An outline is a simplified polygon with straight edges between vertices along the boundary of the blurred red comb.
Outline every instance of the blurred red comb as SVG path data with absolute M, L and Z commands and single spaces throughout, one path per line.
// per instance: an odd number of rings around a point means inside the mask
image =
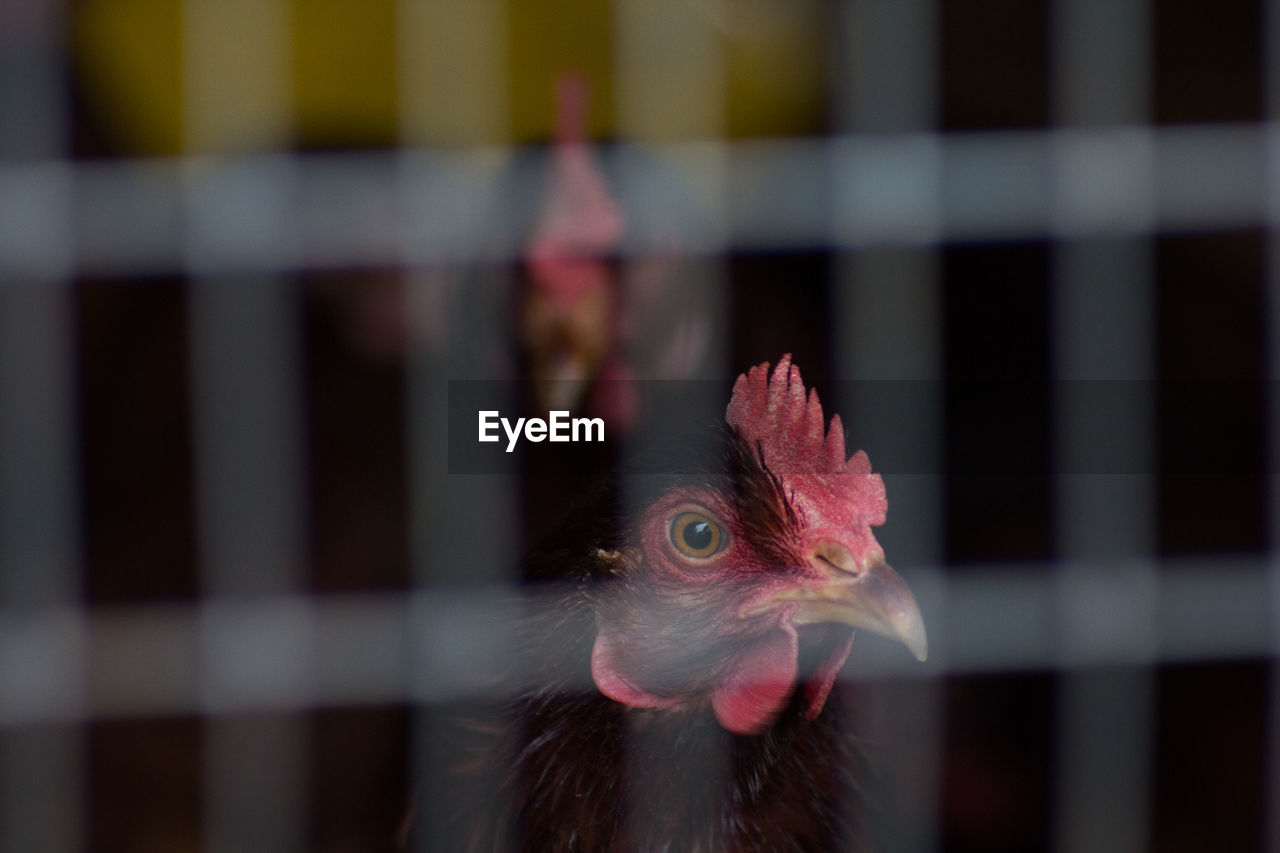
M 558 79 L 556 87 L 556 140 L 552 163 L 552 175 L 545 203 L 527 249 L 527 259 L 540 276 L 542 287 L 553 295 L 564 289 L 577 294 L 576 278 L 563 267 L 582 258 L 597 258 L 612 252 L 622 237 L 624 217 L 585 141 L 588 93 L 586 80 L 579 74 L 564 74 Z
M 807 393 L 798 367 L 791 363 L 790 353 L 780 359 L 770 375 L 768 362 L 755 366 L 737 379 L 724 417 L 752 446 L 761 448 L 767 466 L 776 474 L 799 473 L 843 473 L 847 471 L 842 423 L 837 415 L 832 418 L 829 430 L 824 430 L 824 414 L 816 390 Z M 857 470 L 852 473 L 870 473 L 869 465 L 865 470 Z
M 795 475 L 863 475 L 856 478 L 841 479 L 839 490 L 845 498 L 856 501 L 870 510 L 869 524 L 882 524 L 887 505 L 882 480 L 873 473 L 867 456 L 861 449 L 846 460 L 843 424 L 838 414 L 832 417 L 828 428 L 824 428 L 824 414 L 816 390 L 806 390 L 798 367 L 792 364 L 790 354 L 784 354 L 770 374 L 768 362 L 757 365 L 738 377 L 724 419 L 754 448 L 758 448 L 768 469 L 780 478 Z

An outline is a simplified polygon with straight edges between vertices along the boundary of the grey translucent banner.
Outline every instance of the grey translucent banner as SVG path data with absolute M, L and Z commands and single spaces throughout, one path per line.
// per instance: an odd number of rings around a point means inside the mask
M 1010 379 L 957 379 L 936 381 L 853 381 L 832 383 L 822 396 L 828 420 L 837 411 L 842 417 L 848 450 L 866 449 L 876 471 L 888 474 L 971 476 L 1146 475 L 1175 476 L 1258 476 L 1276 472 L 1276 461 L 1266 458 L 1266 400 L 1276 395 L 1275 383 L 1251 380 L 1155 381 L 1049 381 Z M 621 472 L 652 474 L 699 471 L 706 468 L 718 417 L 733 388 L 728 381 L 648 381 L 579 383 L 452 380 L 449 384 L 449 474 L 518 474 L 560 466 L 610 466 Z M 935 423 L 941 402 L 941 459 L 920 459 L 911 438 L 920 423 Z

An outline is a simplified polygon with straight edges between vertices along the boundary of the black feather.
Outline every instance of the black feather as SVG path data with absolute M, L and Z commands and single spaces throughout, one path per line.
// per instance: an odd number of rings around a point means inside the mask
M 662 468 L 648 466 L 622 484 L 600 490 L 527 561 L 526 576 L 555 591 L 523 621 L 514 697 L 484 730 L 459 748 L 468 756 L 445 795 L 450 800 L 431 809 L 435 824 L 421 827 L 428 849 L 484 851 L 641 851 L 824 851 L 861 849 L 853 816 L 857 789 L 856 746 L 844 732 L 837 694 L 815 720 L 806 720 L 803 693 L 797 690 L 775 723 L 759 736 L 739 736 L 722 729 L 704 704 L 675 711 L 634 709 L 607 698 L 591 684 L 590 657 L 598 620 L 633 620 L 632 633 L 642 631 L 644 618 L 658 619 L 670 633 L 663 642 L 691 652 L 683 658 L 663 659 L 644 675 L 647 688 L 676 695 L 697 680 L 715 676 L 740 648 L 715 620 L 716 594 L 665 602 L 645 591 L 630 507 L 645 507 L 669 489 L 698 484 L 730 497 L 735 513 L 757 548 L 785 566 L 791 558 L 797 520 L 780 481 L 732 428 L 722 427 L 693 453 Z M 828 648 L 834 639 L 820 631 L 805 639 Z M 660 612 L 662 607 L 682 609 L 680 614 Z

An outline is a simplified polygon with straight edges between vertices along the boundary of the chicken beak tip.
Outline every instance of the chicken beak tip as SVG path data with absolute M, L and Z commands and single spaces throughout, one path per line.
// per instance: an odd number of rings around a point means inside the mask
M 912 632 L 908 639 L 905 642 L 908 648 L 917 660 L 922 663 L 926 661 L 928 656 L 928 648 L 927 639 L 922 621 L 917 621 L 918 630 Z
M 837 580 L 814 597 L 808 597 L 802 604 L 802 619 L 808 622 L 839 622 L 856 629 L 862 629 L 902 643 L 920 663 L 926 661 L 928 653 L 927 636 L 923 618 L 909 587 L 888 564 L 881 561 L 871 565 L 858 580 Z
M 897 612 L 894 626 L 896 638 L 902 642 L 919 662 L 926 662 L 928 655 L 928 645 L 926 629 L 923 618 L 911 594 L 908 590 L 905 594 L 907 606 Z
M 926 662 L 928 654 L 928 645 L 926 631 L 923 619 L 910 593 L 906 592 L 907 600 L 900 602 L 902 606 L 882 621 L 878 627 L 872 624 L 861 626 L 886 637 L 901 642 L 919 662 Z

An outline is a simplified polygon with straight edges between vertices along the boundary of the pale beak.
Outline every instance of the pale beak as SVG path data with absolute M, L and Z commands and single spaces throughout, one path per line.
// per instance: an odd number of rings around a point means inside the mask
M 775 594 L 773 601 L 798 602 L 799 608 L 793 620 L 795 624 L 839 623 L 903 642 L 918 660 L 923 661 L 927 658 L 927 641 L 924 623 L 915 599 L 903 579 L 880 557 L 858 566 L 846 548 L 838 543 L 823 542 L 815 552 L 815 562 L 824 569 L 828 579 L 818 584 L 794 587 Z

